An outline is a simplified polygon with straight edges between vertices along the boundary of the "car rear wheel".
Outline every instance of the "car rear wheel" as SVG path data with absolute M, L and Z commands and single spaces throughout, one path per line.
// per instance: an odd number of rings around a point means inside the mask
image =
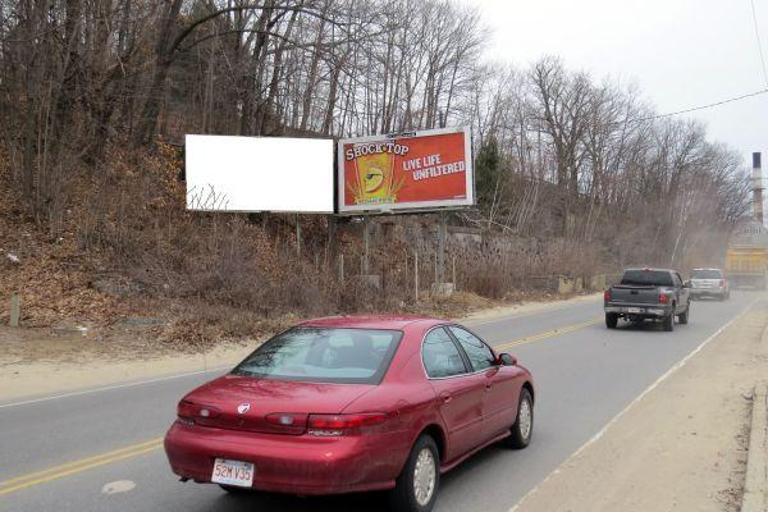
M 674 313 L 671 313 L 663 319 L 662 323 L 663 329 L 664 331 L 668 331 L 669 332 L 674 330 Z
M 679 323 L 683 325 L 688 324 L 690 309 L 690 303 L 689 303 L 684 313 L 680 314 L 678 317 Z
M 440 479 L 439 464 L 439 453 L 434 439 L 427 435 L 423 435 L 416 441 L 403 470 L 396 481 L 396 487 L 391 491 L 390 498 L 391 509 L 395 512 L 428 512 L 432 510 L 435 502 Z
M 607 328 L 611 329 L 615 329 L 617 327 L 618 319 L 618 315 L 614 313 L 606 313 L 605 318 L 605 320 Z
M 508 446 L 515 449 L 522 449 L 528 446 L 532 437 L 534 416 L 533 407 L 533 400 L 528 389 L 523 388 L 521 392 L 515 424 L 511 428 L 511 434 L 507 439 Z

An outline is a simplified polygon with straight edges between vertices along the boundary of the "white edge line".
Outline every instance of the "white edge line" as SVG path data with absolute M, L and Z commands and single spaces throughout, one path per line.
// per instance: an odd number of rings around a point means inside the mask
M 25 400 L 14 402 L 0 404 L 0 409 L 38 403 L 58 399 L 80 396 L 94 393 L 107 391 L 138 386 L 192 376 L 218 372 L 231 368 L 235 365 L 228 365 L 210 369 L 178 374 L 169 375 L 146 380 L 123 383 L 60 394 Z
M 538 491 L 538 489 L 555 475 L 559 473 L 562 467 L 578 456 L 587 448 L 600 439 L 609 429 L 613 425 L 621 419 L 625 413 L 668 378 L 682 367 L 707 345 L 735 322 L 749 312 L 752 308 L 760 299 L 759 296 L 749 303 L 746 308 L 716 331 L 682 359 L 676 363 L 617 414 L 607 423 L 592 437 L 582 445 L 562 462 L 541 481 L 527 492 L 515 505 L 510 508 L 508 512 L 516 512 L 525 501 L 527 499 Z

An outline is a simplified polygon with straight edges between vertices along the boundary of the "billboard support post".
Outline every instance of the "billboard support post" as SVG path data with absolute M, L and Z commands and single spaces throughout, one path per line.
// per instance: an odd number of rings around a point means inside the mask
M 445 280 L 445 247 L 447 235 L 447 216 L 444 210 L 439 213 L 438 233 L 437 240 L 438 244 L 437 251 L 437 272 L 436 279 L 437 283 L 443 283 Z
M 370 272 L 369 263 L 370 237 L 370 228 L 369 217 L 365 216 L 363 218 L 363 239 L 364 245 L 363 264 L 362 273 L 367 276 Z
M 326 257 L 327 263 L 330 267 L 336 260 L 337 254 L 336 246 L 337 248 L 336 237 L 337 225 L 335 216 L 328 216 L 328 238 L 326 250 Z
M 300 215 L 296 214 L 296 245 L 297 257 L 301 257 L 301 229 L 299 216 Z
M 454 290 L 458 290 L 457 280 L 456 271 L 456 256 L 453 256 L 452 261 L 452 280 L 454 288 Z
M 419 300 L 419 264 L 418 249 L 414 253 L 414 278 L 415 284 L 414 288 L 415 292 L 415 301 L 418 302 Z

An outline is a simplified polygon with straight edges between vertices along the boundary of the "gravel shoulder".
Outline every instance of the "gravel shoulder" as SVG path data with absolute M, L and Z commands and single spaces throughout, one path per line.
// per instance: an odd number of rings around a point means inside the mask
M 559 300 L 531 302 L 524 302 L 517 304 L 483 309 L 457 319 L 468 326 L 494 321 L 496 319 L 508 317 L 515 317 L 526 316 L 549 311 L 557 310 L 566 307 L 587 302 L 602 300 L 602 293 L 592 293 Z
M 768 376 L 768 304 L 760 302 L 714 339 L 677 371 L 632 405 L 595 441 L 576 453 L 511 509 L 515 512 L 666 512 L 674 510 L 705 512 L 737 512 L 740 507 L 747 453 L 752 390 L 756 383 Z
M 0 344 L 6 348 L 0 356 L 0 403 L 27 397 L 63 393 L 83 389 L 230 366 L 240 361 L 258 345 L 259 340 L 238 343 L 226 342 L 199 353 L 156 349 L 129 337 L 119 342 L 122 347 L 102 343 L 100 339 L 78 334 L 52 335 L 48 329 L 21 329 L 0 328 Z M 597 299 L 598 293 L 567 299 L 543 302 L 530 302 L 478 311 L 458 320 L 471 325 L 509 316 L 524 316 Z

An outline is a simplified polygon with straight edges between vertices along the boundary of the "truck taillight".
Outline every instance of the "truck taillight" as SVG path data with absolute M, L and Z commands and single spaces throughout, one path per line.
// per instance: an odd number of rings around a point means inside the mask
M 669 301 L 669 296 L 663 293 L 662 292 L 659 296 L 659 303 L 662 304 L 667 304 Z
M 611 299 L 611 291 L 612 290 L 608 289 L 604 291 L 604 300 L 606 301 L 610 301 Z

